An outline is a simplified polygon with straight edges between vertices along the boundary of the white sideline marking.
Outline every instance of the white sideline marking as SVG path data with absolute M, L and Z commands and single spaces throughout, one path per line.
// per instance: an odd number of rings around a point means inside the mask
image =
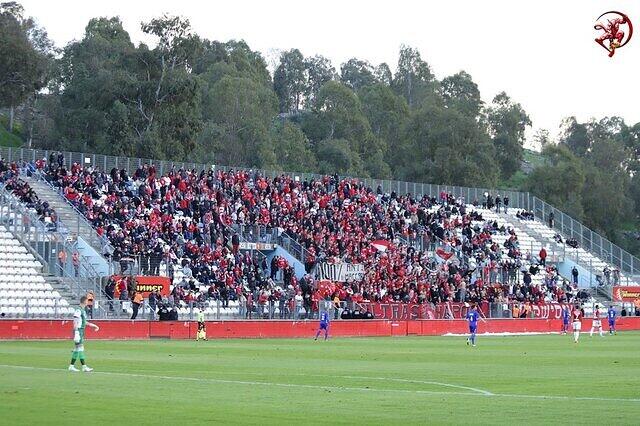
M 558 332 L 494 332 L 496 333 L 488 332 L 482 333 L 477 333 L 478 336 L 497 337 L 520 336 L 525 336 L 548 335 L 558 335 L 562 333 Z M 468 337 L 470 333 L 446 333 L 440 336 L 444 337 Z
M 468 390 L 484 395 L 491 396 L 494 394 L 488 391 L 476 388 L 446 383 L 439 382 L 410 379 L 383 377 L 357 376 L 353 376 L 333 375 L 329 377 L 335 378 L 354 379 L 370 380 L 391 381 L 407 383 L 424 384 Z M 297 373 L 287 373 L 288 376 L 309 377 L 328 377 L 328 375 Z M 242 374 L 246 373 L 223 372 L 221 374 L 231 375 Z M 260 372 L 255 374 L 260 375 Z
M 514 398 L 582 401 L 599 401 L 640 403 L 640 399 L 636 398 L 577 397 L 569 396 L 542 395 L 510 394 L 493 393 L 477 389 L 435 382 L 427 382 L 405 380 L 410 382 L 441 385 L 472 390 L 474 392 L 457 392 L 393 389 L 383 389 L 364 387 L 351 387 L 298 384 L 293 384 L 270 382 L 229 380 L 210 378 L 201 378 L 177 376 L 149 375 L 132 373 L 100 372 L 85 373 L 87 374 L 160 379 L 186 381 L 232 384 L 264 386 L 271 386 L 291 388 L 305 388 L 326 390 L 375 392 L 388 393 L 401 393 L 435 395 L 445 396 L 447 395 L 468 396 Z M 7 368 L 40 371 L 48 371 L 68 373 L 66 368 L 51 368 L 0 364 L 0 368 Z M 343 378 L 385 380 L 395 380 L 392 378 L 378 378 L 359 376 L 334 376 Z M 399 382 L 406 379 L 394 379 Z
M 338 378 L 354 379 L 377 380 L 392 381 L 408 383 L 426 384 L 431 385 L 461 389 L 468 390 L 484 395 L 489 396 L 493 396 L 494 394 L 488 391 L 476 388 L 439 382 L 417 380 L 396 378 L 375 377 L 361 376 L 331 376 Z M 299 374 L 302 376 L 326 377 L 328 376 L 314 375 Z

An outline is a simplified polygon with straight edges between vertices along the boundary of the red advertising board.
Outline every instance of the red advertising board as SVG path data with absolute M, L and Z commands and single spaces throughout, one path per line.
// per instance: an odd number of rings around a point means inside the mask
M 451 302 L 447 303 L 440 303 L 435 305 L 425 304 L 386 303 L 362 302 L 355 306 L 361 311 L 368 311 L 372 313 L 376 319 L 399 320 L 430 319 L 465 319 L 466 315 L 470 308 L 468 304 Z M 565 305 L 571 310 L 572 304 L 554 303 L 544 303 L 542 304 L 530 304 L 530 310 L 531 314 L 527 318 L 554 319 L 560 319 L 562 316 L 562 310 Z M 485 302 L 479 305 L 479 309 L 482 314 L 487 317 L 489 316 L 489 304 Z M 505 310 L 512 311 L 513 304 L 505 304 Z
M 435 319 L 436 317 L 435 313 L 429 304 L 402 303 L 387 303 L 361 302 L 356 305 L 356 308 L 362 312 L 368 311 L 372 313 L 375 319 L 400 320 L 429 319 Z
M 136 289 L 142 293 L 145 298 L 153 291 L 158 290 L 162 296 L 168 296 L 170 292 L 170 288 L 171 280 L 169 277 L 155 276 L 136 276 L 132 278 L 134 278 L 136 283 Z M 119 276 L 112 276 L 117 282 L 122 278 Z
M 617 301 L 626 302 L 632 302 L 636 303 L 636 305 L 640 304 L 640 286 L 613 286 L 613 300 Z
M 466 320 L 452 320 L 344 320 L 331 322 L 331 335 L 335 337 L 360 336 L 388 336 L 465 334 L 469 331 Z M 197 322 L 183 321 L 169 321 L 165 322 L 117 320 L 95 320 L 101 329 L 97 332 L 87 328 L 87 338 L 91 340 L 98 339 L 141 339 L 160 338 L 181 339 L 194 338 L 198 327 Z M 307 338 L 314 335 L 317 328 L 317 321 L 210 321 L 206 323 L 208 338 Z M 72 332 L 72 321 L 64 320 L 0 320 L 0 339 L 70 339 Z M 561 329 L 561 321 L 556 319 L 488 319 L 480 325 L 480 333 L 558 333 Z M 618 331 L 633 330 L 640 330 L 640 317 L 619 317 L 617 324 Z
M 442 303 L 434 305 L 428 304 L 405 303 L 393 302 L 389 303 L 367 302 L 362 302 L 357 304 L 356 308 L 362 311 L 370 311 L 376 319 L 401 320 L 428 319 L 465 319 L 466 315 L 470 308 L 468 304 L 460 303 Z M 481 313 L 486 316 L 488 312 L 488 305 L 485 303 L 478 306 Z
M 531 310 L 534 318 L 551 319 L 558 319 L 562 318 L 562 311 L 565 306 L 571 311 L 573 309 L 573 305 L 568 303 L 546 303 L 544 304 L 531 304 Z
M 469 304 L 462 303 L 458 302 L 450 302 L 446 303 L 440 303 L 435 306 L 435 319 L 465 319 L 468 312 L 471 308 Z M 488 316 L 488 303 L 484 302 L 479 304 L 478 309 L 483 316 Z

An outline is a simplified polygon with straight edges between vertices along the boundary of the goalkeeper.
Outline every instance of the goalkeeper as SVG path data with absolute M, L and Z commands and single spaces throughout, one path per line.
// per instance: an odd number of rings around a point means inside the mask
M 73 337 L 75 347 L 72 353 L 71 363 L 69 366 L 69 371 L 78 372 L 79 370 L 74 365 L 79 358 L 82 365 L 82 371 L 87 372 L 93 371 L 94 370 L 85 364 L 84 344 L 85 329 L 87 325 L 91 327 L 97 332 L 100 328 L 96 325 L 87 321 L 86 307 L 87 303 L 87 297 L 83 295 L 80 299 L 80 304 L 79 308 L 75 310 L 74 314 L 73 323 L 74 332 Z

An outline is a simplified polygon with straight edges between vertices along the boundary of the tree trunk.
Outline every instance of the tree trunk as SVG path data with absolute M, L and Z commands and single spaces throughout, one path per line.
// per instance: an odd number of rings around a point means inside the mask
M 15 115 L 14 107 L 12 104 L 10 108 L 9 127 L 9 132 L 11 133 L 13 132 L 14 120 L 14 113 Z
M 31 149 L 32 146 L 33 134 L 34 120 L 32 119 L 29 130 L 29 135 L 27 143 L 27 148 Z

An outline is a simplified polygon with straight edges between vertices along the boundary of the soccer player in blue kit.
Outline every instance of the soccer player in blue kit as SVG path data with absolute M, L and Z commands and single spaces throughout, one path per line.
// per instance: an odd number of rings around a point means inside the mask
M 564 306 L 562 310 L 562 334 L 567 334 L 568 328 L 569 330 L 570 316 L 570 312 L 567 306 Z
M 317 340 L 322 330 L 324 330 L 324 340 L 327 340 L 328 338 L 329 322 L 330 324 L 329 316 L 327 311 L 321 312 L 319 327 L 318 329 L 314 340 Z
M 616 318 L 617 314 L 613 306 L 611 305 L 608 310 L 607 313 L 608 322 L 609 326 L 609 333 L 612 334 L 617 334 L 615 327 Z
M 478 312 L 477 305 L 473 305 L 470 311 L 467 313 L 466 318 L 468 322 L 470 335 L 467 341 L 467 345 L 472 344 L 475 348 L 476 344 L 475 343 L 477 328 L 478 319 L 485 321 L 480 317 L 480 313 Z

